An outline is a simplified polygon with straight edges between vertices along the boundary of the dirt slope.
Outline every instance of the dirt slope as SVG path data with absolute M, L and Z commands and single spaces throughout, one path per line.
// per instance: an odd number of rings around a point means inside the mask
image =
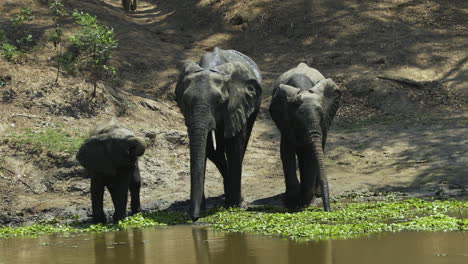
M 58 84 L 53 83 L 56 73 L 53 45 L 47 41 L 46 30 L 54 27 L 44 0 L 5 0 L 0 5 L 0 25 L 3 31 L 11 34 L 11 19 L 25 3 L 33 7 L 35 18 L 29 25 L 36 44 L 25 63 L 13 64 L 0 57 L 0 76 L 7 84 L 1 86 L 0 123 L 1 144 L 0 151 L 0 223 L 16 222 L 27 216 L 45 217 L 78 215 L 83 218 L 90 214 L 89 181 L 71 153 L 51 150 L 38 151 L 26 145 L 16 145 L 5 139 L 5 135 L 22 134 L 27 128 L 37 131 L 58 129 L 74 137 L 84 137 L 94 124 L 116 116 L 152 144 L 140 163 L 144 185 L 142 191 L 143 206 L 150 209 L 165 208 L 183 209 L 189 196 L 189 164 L 186 132 L 182 117 L 175 104 L 173 92 L 178 73 L 177 65 L 187 58 L 196 60 L 206 51 L 216 46 L 240 50 L 258 62 L 264 78 L 264 100 L 246 156 L 242 189 L 246 204 L 281 203 L 278 195 L 285 191 L 279 155 L 279 135 L 267 112 L 271 85 L 280 74 L 300 62 L 306 62 L 337 82 L 344 91 L 343 103 L 329 137 L 327 164 L 332 194 L 336 196 L 352 192 L 378 192 L 397 191 L 413 195 L 444 195 L 465 197 L 468 184 L 468 133 L 467 30 L 468 6 L 466 1 L 420 0 L 350 1 L 201 0 L 143 1 L 135 13 L 125 13 L 117 0 L 64 1 L 69 12 L 76 9 L 96 15 L 101 22 L 114 28 L 119 44 L 112 60 L 119 72 L 119 80 L 100 83 L 98 97 L 89 101 L 90 86 L 81 75 L 62 74 Z M 206 193 L 211 204 L 220 204 L 222 191 L 221 179 L 213 165 L 209 163 L 206 184 Z M 69 18 L 64 25 L 68 36 L 76 27 Z M 397 82 L 379 77 L 408 78 L 414 82 Z

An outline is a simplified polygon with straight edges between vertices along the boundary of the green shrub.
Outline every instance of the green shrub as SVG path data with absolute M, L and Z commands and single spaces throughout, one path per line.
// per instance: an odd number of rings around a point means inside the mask
M 49 8 L 50 12 L 54 17 L 54 22 L 56 23 L 56 27 L 53 31 L 49 31 L 49 39 L 54 45 L 57 54 L 56 58 L 57 62 L 57 73 L 55 83 L 57 83 L 59 78 L 62 58 L 62 53 L 63 31 L 61 27 L 61 23 L 64 16 L 66 16 L 66 12 L 62 3 L 61 0 L 53 0 L 49 2 Z
M 23 24 L 27 22 L 31 22 L 34 18 L 34 17 L 32 14 L 33 11 L 32 10 L 29 6 L 24 6 L 26 7 L 21 8 L 19 13 L 14 16 L 15 17 L 10 20 L 12 21 L 14 25 L 18 26 L 22 26 Z
M 71 36 L 70 39 L 71 44 L 79 50 L 79 57 L 78 61 L 82 70 L 89 72 L 94 84 L 93 96 L 95 97 L 97 80 L 103 77 L 104 74 L 115 74 L 115 68 L 108 64 L 111 58 L 111 54 L 118 44 L 113 29 L 103 25 L 99 24 L 96 17 L 86 13 L 80 12 L 75 10 L 73 14 L 76 23 L 80 25 L 81 29 L 76 34 Z
M 10 44 L 5 42 L 0 45 L 0 52 L 4 58 L 8 61 L 13 62 L 17 61 L 21 56 L 21 53 L 16 46 Z

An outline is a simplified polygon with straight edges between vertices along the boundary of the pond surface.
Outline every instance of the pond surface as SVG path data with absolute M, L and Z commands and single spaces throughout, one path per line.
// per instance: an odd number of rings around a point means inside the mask
M 468 264 L 468 232 L 414 232 L 388 233 L 355 239 L 311 242 L 297 242 L 285 239 L 234 233 L 213 232 L 202 227 L 183 226 L 156 229 L 136 229 L 128 231 L 94 234 L 80 234 L 67 236 L 59 235 L 46 236 L 38 238 L 24 238 L 0 239 L 0 264 L 21 263 L 100 263 L 162 263 L 166 264 L 205 263 L 217 263 L 228 264 L 232 263 L 279 264 L 297 264 L 306 263 L 329 264 L 377 263 L 381 264 L 430 263 Z

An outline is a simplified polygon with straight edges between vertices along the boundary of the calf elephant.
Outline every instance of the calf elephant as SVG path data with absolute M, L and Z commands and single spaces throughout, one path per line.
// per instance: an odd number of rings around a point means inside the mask
M 123 8 L 127 11 L 135 11 L 137 9 L 138 5 L 138 0 L 122 0 L 122 4 Z
M 215 164 L 223 178 L 226 207 L 239 206 L 241 202 L 241 183 L 242 163 L 252 128 L 260 107 L 261 89 L 261 76 L 257 65 L 245 55 L 237 51 L 214 48 L 214 50 L 205 54 L 198 63 L 187 61 L 184 66 L 176 86 L 176 100 L 184 116 L 190 142 L 190 161 L 191 183 L 190 208 L 189 214 L 193 221 L 197 220 L 204 205 L 204 185 L 206 161 L 207 156 Z
M 144 154 L 146 146 L 143 139 L 135 136 L 135 134 L 121 124 L 114 120 L 100 124 L 91 132 L 89 138 L 83 143 L 78 152 L 76 157 L 79 162 L 86 170 L 90 176 L 91 180 L 91 193 L 93 220 L 95 222 L 106 222 L 106 218 L 103 209 L 103 199 L 104 189 L 106 186 L 111 195 L 115 210 L 113 217 L 114 222 L 124 218 L 126 213 L 128 194 L 128 190 L 130 190 L 131 198 L 131 210 L 133 214 L 141 211 L 140 202 L 140 193 L 141 181 L 138 163 L 138 158 Z
M 272 118 L 281 133 L 280 153 L 284 172 L 286 188 L 285 202 L 287 207 L 292 210 L 308 206 L 313 199 L 320 191 L 325 212 L 330 210 L 329 197 L 329 188 L 324 163 L 324 151 L 329 127 L 339 107 L 341 92 L 331 79 L 327 79 L 319 72 L 301 62 L 297 67 L 291 69 L 281 75 L 274 85 L 272 100 L 269 109 Z M 296 174 L 296 155 L 299 162 L 300 182 L 298 180 Z

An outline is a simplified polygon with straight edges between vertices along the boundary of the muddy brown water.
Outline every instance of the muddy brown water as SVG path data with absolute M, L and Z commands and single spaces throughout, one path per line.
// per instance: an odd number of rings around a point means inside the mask
M 253 263 L 257 264 L 304 263 L 334 264 L 341 263 L 351 264 L 358 263 L 402 264 L 407 263 L 448 263 L 453 264 L 468 263 L 468 232 L 415 232 L 387 233 L 354 239 L 301 242 L 278 238 L 235 233 L 214 232 L 202 227 L 182 226 L 156 229 L 136 229 L 128 231 L 95 234 L 61 235 L 46 236 L 38 238 L 17 238 L 0 240 L 0 264 L 21 263 L 150 263 L 178 264 L 193 263 Z

